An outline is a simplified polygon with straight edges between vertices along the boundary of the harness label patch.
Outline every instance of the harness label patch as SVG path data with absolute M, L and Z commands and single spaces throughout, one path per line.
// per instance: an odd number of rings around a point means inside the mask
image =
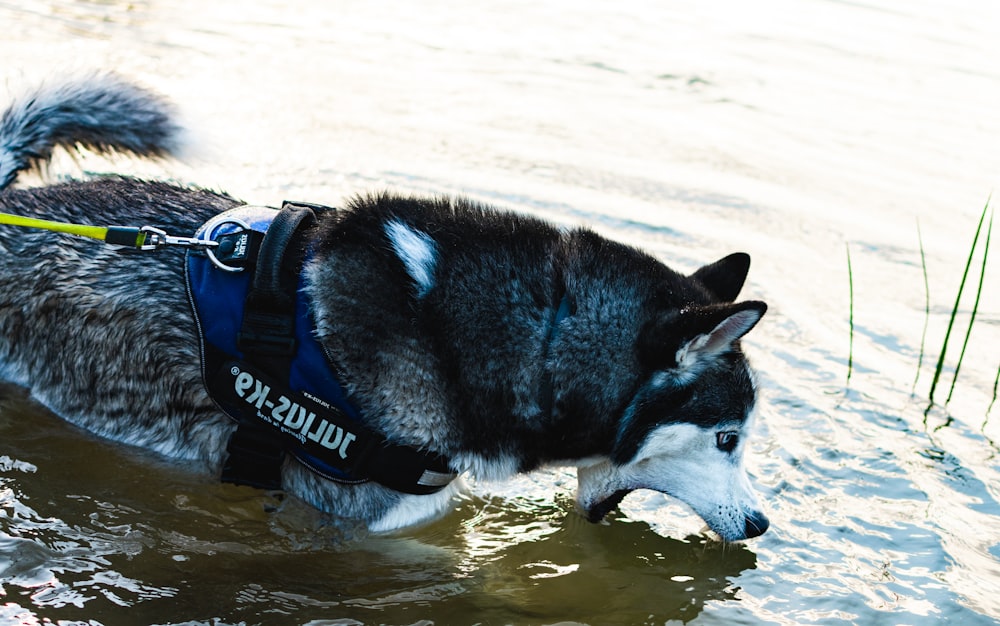
M 340 459 L 347 460 L 350 445 L 357 440 L 357 435 L 328 419 L 331 408 L 325 403 L 318 402 L 310 396 L 281 389 L 266 377 L 243 364 L 229 362 L 222 371 L 232 398 L 244 405 L 243 409 L 253 412 L 258 419 L 295 439 L 302 445 L 311 447 L 317 445 L 338 455 Z
M 249 235 L 248 233 L 241 233 L 236 242 L 233 257 L 238 259 L 242 259 L 246 258 L 247 254 Z

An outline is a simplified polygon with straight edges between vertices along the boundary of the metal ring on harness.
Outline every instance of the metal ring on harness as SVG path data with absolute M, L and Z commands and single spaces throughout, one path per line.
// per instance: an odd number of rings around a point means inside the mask
M 221 227 L 229 224 L 238 226 L 246 230 L 252 230 L 251 224 L 239 218 L 228 217 L 223 213 L 207 221 L 202 228 L 200 234 L 199 239 L 205 241 L 213 241 L 217 230 Z M 242 272 L 245 268 L 230 266 L 217 259 L 211 248 L 205 248 L 204 251 L 211 263 L 220 269 L 227 272 Z

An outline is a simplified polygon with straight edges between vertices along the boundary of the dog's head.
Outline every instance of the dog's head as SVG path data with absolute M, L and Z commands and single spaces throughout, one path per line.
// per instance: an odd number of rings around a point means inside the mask
M 753 328 L 767 309 L 765 303 L 756 301 L 734 302 L 749 269 L 749 256 L 736 253 L 685 278 L 710 295 L 704 302 L 659 311 L 643 326 L 636 349 L 642 378 L 619 420 L 609 457 L 579 468 L 578 504 L 591 521 L 599 521 L 634 489 L 651 489 L 674 496 L 689 505 L 724 541 L 739 540 L 761 535 L 770 523 L 761 511 L 742 462 L 756 391 L 750 368 L 739 347 L 739 339 Z

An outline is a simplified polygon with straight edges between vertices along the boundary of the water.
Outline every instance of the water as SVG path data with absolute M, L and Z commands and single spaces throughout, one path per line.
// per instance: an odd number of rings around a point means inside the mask
M 3 388 L 0 421 L 0 623 L 396 624 L 659 624 L 678 621 L 699 624 L 990 624 L 1000 620 L 1000 407 L 989 410 L 1000 360 L 1000 266 L 991 254 L 975 323 L 952 400 L 943 406 L 973 302 L 964 299 L 934 407 L 928 408 L 928 388 L 980 211 L 1000 178 L 1000 8 L 985 2 L 694 2 L 351 2 L 35 1 L 0 0 L 2 75 L 10 92 L 54 73 L 95 68 L 115 68 L 177 99 L 201 145 L 182 165 L 59 159 L 49 177 L 116 170 L 221 188 L 249 201 L 274 204 L 287 197 L 336 204 L 354 192 L 375 188 L 465 194 L 568 224 L 584 223 L 687 270 L 738 249 L 755 259 L 744 295 L 770 302 L 767 318 L 745 341 L 760 375 L 761 407 L 749 466 L 773 523 L 766 536 L 723 547 L 678 503 L 656 494 L 631 494 L 608 525 L 589 525 L 572 511 L 573 471 L 554 469 L 504 484 L 479 484 L 448 518 L 397 537 L 367 537 L 336 526 L 300 504 L 213 482 L 169 463 L 85 435 L 35 406 L 17 388 Z M 917 222 L 927 257 L 931 306 L 923 365 L 914 391 L 925 315 Z M 852 377 L 847 385 L 849 304 L 846 251 L 849 245 L 853 270 L 855 328 Z

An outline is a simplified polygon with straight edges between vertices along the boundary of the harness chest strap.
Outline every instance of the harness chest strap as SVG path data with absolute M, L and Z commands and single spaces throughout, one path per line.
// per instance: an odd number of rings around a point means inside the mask
M 294 454 L 315 470 L 333 480 L 344 481 L 343 476 L 329 475 L 316 467 L 317 461 L 352 476 L 365 477 L 391 488 L 408 493 L 433 493 L 451 482 L 455 477 L 444 458 L 412 448 L 388 443 L 383 437 L 365 428 L 325 401 L 308 393 L 298 393 L 288 390 L 277 381 L 247 363 L 233 360 L 225 363 L 212 381 L 213 394 L 230 406 L 240 406 L 244 412 L 255 416 L 256 420 L 241 421 L 229 446 L 229 457 L 223 477 L 224 481 L 245 484 L 241 472 L 244 459 L 258 461 L 265 455 L 254 451 L 255 440 L 250 440 L 249 451 L 246 437 L 258 437 L 263 429 L 269 436 L 268 443 L 298 449 Z
M 405 493 L 424 494 L 439 491 L 457 476 L 441 455 L 391 443 L 359 422 L 359 412 L 348 402 L 311 331 L 311 317 L 300 295 L 300 270 L 304 256 L 303 235 L 315 222 L 315 212 L 326 207 L 286 203 L 280 212 L 270 211 L 274 221 L 263 220 L 266 234 L 261 235 L 255 222 L 252 232 L 215 232 L 211 221 L 202 229 L 202 237 L 238 240 L 233 257 L 223 257 L 218 246 L 211 264 L 203 254 L 188 252 L 189 289 L 202 336 L 204 379 L 215 402 L 238 424 L 229 444 L 222 480 L 269 489 L 281 488 L 280 471 L 286 452 L 291 453 L 313 471 L 332 480 L 351 484 L 371 480 Z M 233 300 L 232 287 L 243 290 L 242 311 L 228 313 L 229 322 L 207 322 L 200 313 Z M 207 284 L 216 288 L 220 301 L 207 304 L 202 296 Z M 231 264 L 253 271 L 252 282 L 245 272 L 222 271 Z M 226 223 L 225 213 L 214 224 Z M 219 325 L 225 329 L 221 334 L 213 329 Z M 243 221 L 230 218 L 229 224 Z

